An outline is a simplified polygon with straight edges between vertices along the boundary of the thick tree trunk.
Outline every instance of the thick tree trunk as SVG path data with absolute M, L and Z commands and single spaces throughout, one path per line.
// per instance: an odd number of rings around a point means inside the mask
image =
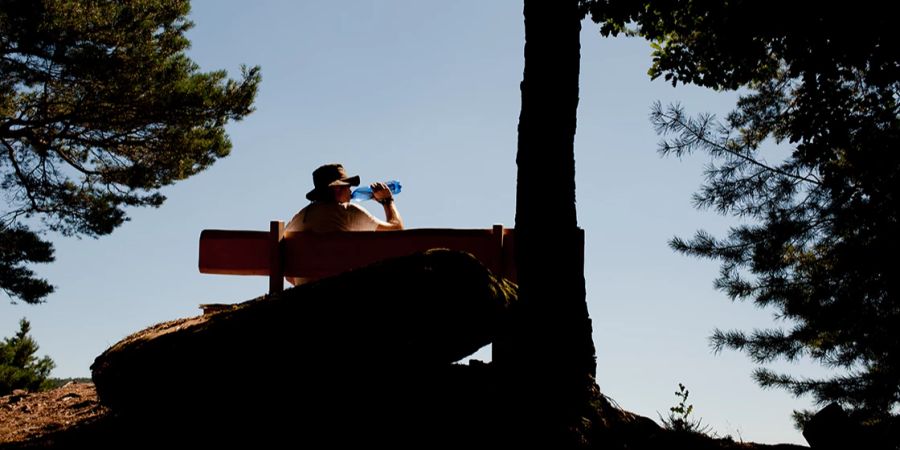
M 516 221 L 516 255 L 519 277 L 520 307 L 511 327 L 508 357 L 511 377 L 519 380 L 520 409 L 525 417 L 520 419 L 535 422 L 531 439 L 549 439 L 555 441 L 578 421 L 588 400 L 596 367 L 590 320 L 586 306 L 583 267 L 583 235 L 576 225 L 574 143 L 579 86 L 581 14 L 576 0 L 524 0 L 526 44 L 517 158 L 518 174 Z

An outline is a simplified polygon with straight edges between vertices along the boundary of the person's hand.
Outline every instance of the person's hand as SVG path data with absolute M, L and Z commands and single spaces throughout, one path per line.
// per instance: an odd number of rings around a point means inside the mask
M 389 202 L 393 200 L 392 193 L 388 187 L 383 183 L 381 182 L 371 183 L 370 187 L 373 192 L 373 198 L 380 203 L 384 204 Z

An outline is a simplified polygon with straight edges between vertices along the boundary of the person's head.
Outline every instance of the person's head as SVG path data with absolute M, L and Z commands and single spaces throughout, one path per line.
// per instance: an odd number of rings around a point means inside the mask
M 341 202 L 348 202 L 350 199 L 350 186 L 359 186 L 360 182 L 359 176 L 348 177 L 342 165 L 333 163 L 321 166 L 313 172 L 314 189 L 307 194 L 306 198 L 312 201 Z

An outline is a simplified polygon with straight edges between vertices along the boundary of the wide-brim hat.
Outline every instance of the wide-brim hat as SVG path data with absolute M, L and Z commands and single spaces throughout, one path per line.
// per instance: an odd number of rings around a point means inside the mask
M 326 164 L 316 169 L 313 173 L 314 189 L 306 194 L 306 198 L 311 201 L 320 200 L 324 197 L 328 199 L 331 195 L 330 188 L 334 186 L 358 186 L 360 183 L 360 176 L 347 176 L 346 172 L 341 164 Z

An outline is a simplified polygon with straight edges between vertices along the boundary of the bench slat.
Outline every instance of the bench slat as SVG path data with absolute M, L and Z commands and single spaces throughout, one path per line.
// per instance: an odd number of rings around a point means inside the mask
M 270 232 L 260 231 L 204 230 L 200 235 L 199 268 L 201 273 L 237 275 L 270 275 Z
M 315 278 L 333 275 L 389 258 L 404 256 L 434 248 L 447 248 L 471 253 L 484 264 L 493 271 L 499 273 L 502 262 L 500 243 L 490 230 L 415 229 L 389 232 L 286 233 L 283 240 L 284 271 L 286 276 L 306 277 Z

